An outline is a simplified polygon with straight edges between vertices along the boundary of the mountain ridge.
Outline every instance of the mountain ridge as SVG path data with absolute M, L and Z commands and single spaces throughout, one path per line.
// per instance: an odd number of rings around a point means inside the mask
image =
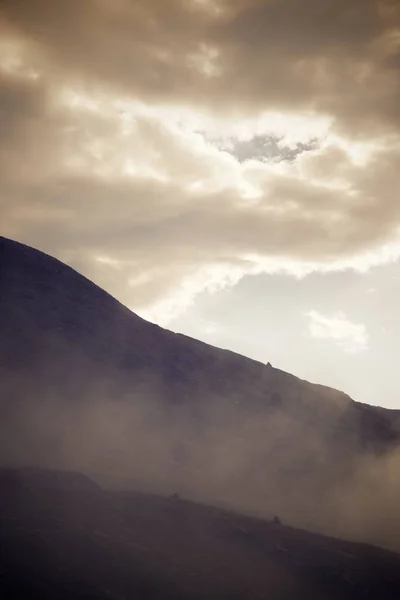
M 175 336 L 179 339 L 188 340 L 196 344 L 198 348 L 208 349 L 234 357 L 252 364 L 273 369 L 275 373 L 279 373 L 286 377 L 292 378 L 296 381 L 320 387 L 321 389 L 343 395 L 343 399 L 350 400 L 356 404 L 363 404 L 354 401 L 343 391 L 318 383 L 312 383 L 302 378 L 286 372 L 276 367 L 272 367 L 271 363 L 264 364 L 260 361 L 253 359 L 247 357 L 229 349 L 221 348 L 183 334 L 167 330 L 141 317 L 132 311 L 108 292 L 68 265 L 46 253 L 19 242 L 0 236 L 0 284 L 7 285 L 8 283 L 6 277 L 2 276 L 2 269 L 6 261 L 10 261 L 11 250 L 17 250 L 19 255 L 24 255 L 28 258 L 27 265 L 31 262 L 33 258 L 47 261 L 55 267 L 53 276 L 63 270 L 68 271 L 71 276 L 79 279 L 82 285 L 89 286 L 101 293 L 101 295 L 116 306 L 128 316 L 160 333 L 166 331 L 170 334 Z M 390 411 L 394 411 L 397 409 L 384 409 Z M 380 409 L 384 407 L 376 407 Z

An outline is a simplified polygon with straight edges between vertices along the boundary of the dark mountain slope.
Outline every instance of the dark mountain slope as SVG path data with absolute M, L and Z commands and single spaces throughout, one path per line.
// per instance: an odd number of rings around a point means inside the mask
M 393 600 L 400 597 L 400 556 L 367 546 L 314 535 L 279 524 L 259 520 L 179 499 L 133 493 L 104 491 L 78 474 L 26 469 L 20 471 L 0 469 L 0 595 L 3 600 L 83 600 L 166 599 L 249 600 L 267 598 L 276 600 L 306 598 L 310 600 L 368 599 Z
M 179 493 L 211 502 L 227 502 L 238 508 L 265 514 L 277 512 L 303 526 L 332 530 L 352 536 L 386 540 L 388 527 L 393 545 L 393 526 L 382 527 L 379 510 L 369 508 L 365 516 L 358 508 L 355 520 L 354 501 L 372 486 L 386 491 L 378 506 L 386 506 L 388 489 L 390 507 L 397 492 L 375 474 L 386 471 L 375 461 L 393 460 L 399 440 L 399 412 L 358 404 L 339 391 L 308 383 L 275 368 L 165 330 L 138 317 L 104 291 L 59 261 L 24 245 L 0 237 L 0 458 L 4 464 L 31 464 L 75 469 L 89 473 L 104 482 Z
M 246 400 L 247 405 L 256 400 L 264 406 L 270 405 L 277 406 L 285 402 L 281 388 L 295 388 L 300 402 L 289 408 L 303 410 L 310 409 L 316 413 L 350 411 L 351 426 L 357 426 L 359 438 L 368 445 L 380 447 L 399 439 L 399 428 L 394 423 L 399 420 L 400 411 L 390 411 L 353 402 L 343 393 L 318 385 L 312 385 L 286 373 L 231 352 L 213 347 L 188 337 L 165 330 L 140 318 L 94 284 L 70 268 L 51 257 L 31 248 L 0 237 L 0 355 L 2 368 L 28 370 L 30 377 L 44 373 L 46 380 L 63 374 L 67 382 L 76 376 L 106 380 L 110 374 L 128 386 L 135 384 L 138 373 L 149 371 L 153 378 L 165 386 L 164 392 L 176 402 L 190 402 L 193 392 L 192 386 L 196 386 L 195 396 L 220 394 Z M 70 366 L 74 368 L 73 373 L 67 371 Z

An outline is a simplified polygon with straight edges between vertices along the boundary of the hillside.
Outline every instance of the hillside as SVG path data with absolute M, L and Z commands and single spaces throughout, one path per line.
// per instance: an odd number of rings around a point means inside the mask
M 0 350 L 1 410 L 0 455 L 3 465 L 37 465 L 83 471 L 103 484 L 166 493 L 178 492 L 186 497 L 267 516 L 278 513 L 295 525 L 398 547 L 400 529 L 390 519 L 399 497 L 396 483 L 389 476 L 395 469 L 399 439 L 399 412 L 355 403 L 342 392 L 303 381 L 278 369 L 163 329 L 138 317 L 104 291 L 59 261 L 24 245 L 0 237 Z
M 254 600 L 268 597 L 276 600 L 304 598 L 308 600 L 371 599 L 394 600 L 400 597 L 400 557 L 387 551 L 312 534 L 278 523 L 263 521 L 180 499 L 129 492 L 104 491 L 80 474 L 30 469 L 0 471 L 0 595 L 3 600 L 89 600 L 122 600 L 130 598 L 172 600 Z

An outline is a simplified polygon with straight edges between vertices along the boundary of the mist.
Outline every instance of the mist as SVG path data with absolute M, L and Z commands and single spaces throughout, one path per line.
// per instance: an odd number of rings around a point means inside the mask
M 275 392 L 266 397 L 264 406 L 255 407 L 253 402 L 220 395 L 193 395 L 184 403 L 178 395 L 173 397 L 161 379 L 143 369 L 128 393 L 117 393 L 114 383 L 99 376 L 98 384 L 89 388 L 82 385 L 82 393 L 70 398 L 68 388 L 76 390 L 76 381 L 83 381 L 78 372 L 71 373 L 71 380 L 62 393 L 44 381 L 42 387 L 35 392 L 28 387 L 19 373 L 18 400 L 3 406 L 0 452 L 3 466 L 36 466 L 82 472 L 106 488 L 133 489 L 165 495 L 176 493 L 181 497 L 269 519 L 277 515 L 287 524 L 343 538 L 372 543 L 400 551 L 400 524 L 398 512 L 400 488 L 395 476 L 400 464 L 400 453 L 396 449 L 383 453 L 361 452 L 357 438 L 352 432 L 337 443 L 335 430 L 348 409 L 346 401 L 333 405 L 327 401 L 322 418 L 313 423 L 303 406 L 297 411 L 287 411 L 291 391 L 288 387 L 280 396 Z M 3 386 L 4 394 L 16 388 L 16 382 L 9 375 L 8 384 Z

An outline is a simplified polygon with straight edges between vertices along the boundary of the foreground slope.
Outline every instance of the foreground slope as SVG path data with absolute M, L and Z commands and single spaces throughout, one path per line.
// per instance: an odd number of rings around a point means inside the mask
M 322 600 L 368 599 L 393 600 L 400 597 L 400 557 L 389 552 L 362 545 L 311 534 L 279 524 L 263 521 L 180 499 L 134 493 L 104 491 L 79 474 L 32 469 L 14 470 L 0 470 L 0 555 L 1 561 L 0 594 L 3 600 L 81 600 L 165 599 L 250 600 L 264 598 Z
M 0 365 L 1 399 L 0 460 L 7 465 L 36 464 L 49 467 L 78 469 L 106 483 L 169 492 L 176 491 L 207 502 L 228 503 L 234 507 L 263 514 L 279 513 L 299 525 L 386 542 L 387 531 L 395 545 L 398 535 L 390 519 L 383 524 L 380 516 L 386 502 L 395 507 L 392 490 L 375 473 L 384 472 L 376 461 L 396 456 L 399 437 L 399 412 L 358 404 L 342 393 L 323 386 L 310 384 L 275 368 L 165 330 L 138 317 L 104 291 L 59 261 L 24 245 L 0 237 Z M 358 506 L 370 486 L 387 492 L 364 512 Z

